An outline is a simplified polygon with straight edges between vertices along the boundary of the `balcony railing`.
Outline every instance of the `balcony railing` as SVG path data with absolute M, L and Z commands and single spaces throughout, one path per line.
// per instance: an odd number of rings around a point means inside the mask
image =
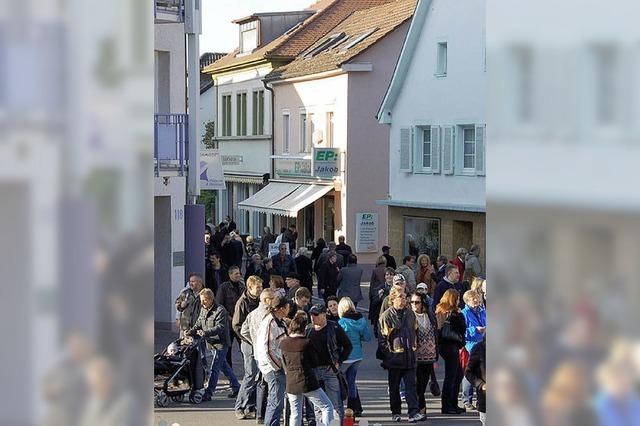
M 184 22 L 185 5 L 183 0 L 154 0 L 154 18 L 156 22 L 163 23 L 163 22 L 172 23 Z
M 154 164 L 156 177 L 162 171 L 178 171 L 179 175 L 182 176 L 187 166 L 188 152 L 188 116 L 185 114 L 154 114 Z

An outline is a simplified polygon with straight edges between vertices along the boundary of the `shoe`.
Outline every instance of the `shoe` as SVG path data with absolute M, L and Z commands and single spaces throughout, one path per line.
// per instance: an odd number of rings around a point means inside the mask
M 313 420 L 309 420 L 307 423 L 307 426 L 316 426 L 316 421 L 312 419 Z
M 235 410 L 235 415 L 236 419 L 241 420 L 247 419 L 244 411 L 242 410 L 237 410 L 236 412 Z
M 205 402 L 210 401 L 212 400 L 212 396 L 210 394 L 206 393 L 202 396 L 202 401 Z
M 264 424 L 264 419 L 262 418 L 258 419 L 256 419 L 256 424 Z
M 466 409 L 462 407 L 454 407 L 454 411 L 455 409 L 459 414 L 467 412 L 466 411 Z
M 245 419 L 256 419 L 256 412 L 254 411 L 244 411 Z
M 400 415 L 398 414 L 393 414 L 392 417 L 392 421 L 395 422 L 401 422 L 401 420 L 402 420 Z
M 232 389 L 232 391 L 226 396 L 229 398 L 236 398 L 239 392 L 239 389 Z
M 472 410 L 474 411 L 478 409 L 472 404 L 470 403 L 465 403 L 464 406 L 465 409 L 470 411 Z
M 426 419 L 426 417 L 425 415 L 420 413 L 417 413 L 412 416 L 409 416 L 407 420 L 410 423 L 416 423 L 414 422 L 422 421 Z

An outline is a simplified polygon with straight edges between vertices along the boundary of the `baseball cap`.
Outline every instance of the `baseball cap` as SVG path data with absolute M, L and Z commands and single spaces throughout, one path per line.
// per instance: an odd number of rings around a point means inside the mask
M 401 274 L 395 274 L 393 278 L 393 284 L 400 283 L 404 283 L 405 281 L 405 279 L 403 275 Z
M 427 290 L 428 288 L 427 284 L 423 283 L 419 283 L 416 288 L 418 289 Z
M 317 315 L 322 313 L 326 313 L 326 308 L 323 303 L 319 303 L 312 306 L 309 311 L 309 314 L 313 315 Z

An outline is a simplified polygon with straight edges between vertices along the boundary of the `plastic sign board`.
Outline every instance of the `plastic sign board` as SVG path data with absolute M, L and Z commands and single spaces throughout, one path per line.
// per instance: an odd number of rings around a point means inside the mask
M 378 252 L 378 214 L 366 212 L 367 213 L 356 213 L 356 252 L 361 253 Z
M 218 149 L 202 149 L 200 156 L 200 185 L 202 190 L 222 190 L 226 189 L 225 184 L 221 158 Z
M 312 161 L 313 176 L 320 178 L 332 178 L 340 175 L 340 148 L 320 148 L 314 147 Z

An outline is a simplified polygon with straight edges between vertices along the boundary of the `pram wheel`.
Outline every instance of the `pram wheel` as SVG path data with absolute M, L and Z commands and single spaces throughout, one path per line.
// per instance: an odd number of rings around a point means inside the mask
M 172 396 L 171 399 L 172 401 L 176 403 L 180 403 L 184 401 L 184 395 L 180 395 L 176 396 Z
M 167 407 L 169 404 L 169 397 L 163 392 L 159 392 L 155 397 L 155 402 L 158 407 Z
M 189 397 L 189 401 L 194 404 L 199 404 L 202 402 L 203 396 L 201 392 L 195 391 L 196 392 L 192 392 Z

